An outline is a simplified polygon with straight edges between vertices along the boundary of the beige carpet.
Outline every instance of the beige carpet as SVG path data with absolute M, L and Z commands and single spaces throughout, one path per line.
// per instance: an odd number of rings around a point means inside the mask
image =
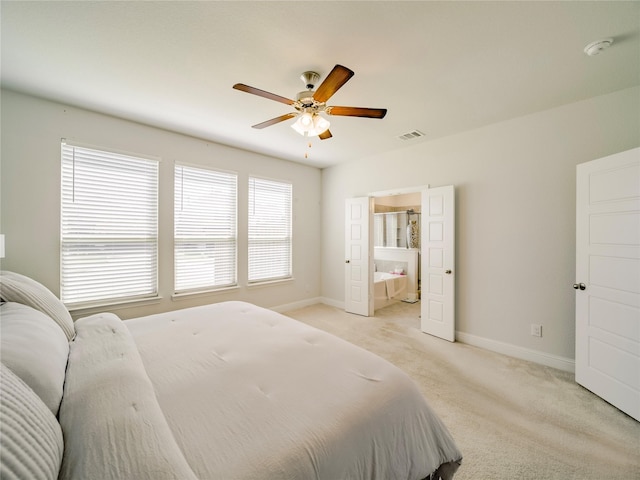
M 420 304 L 399 303 L 378 311 L 375 317 L 360 317 L 326 305 L 316 305 L 285 313 L 293 318 L 336 335 L 379 355 L 404 370 L 414 379 L 429 402 L 447 425 L 465 457 L 455 480 L 516 479 L 640 480 L 640 424 L 574 382 L 573 374 L 498 354 L 460 343 L 450 343 L 419 332 Z

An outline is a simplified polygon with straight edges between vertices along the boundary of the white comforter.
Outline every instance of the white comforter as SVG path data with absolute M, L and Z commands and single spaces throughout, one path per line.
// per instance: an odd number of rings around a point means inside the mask
M 155 467 L 166 458 L 177 469 L 175 475 L 165 474 L 162 478 L 182 478 L 184 466 L 182 456 L 197 479 L 302 479 L 422 479 L 434 472 L 441 464 L 460 460 L 461 456 L 451 437 L 410 379 L 401 371 L 381 358 L 330 335 L 274 312 L 241 302 L 227 302 L 145 317 L 124 322 L 133 339 L 161 411 L 160 430 L 149 443 L 166 440 L 167 445 L 156 447 L 139 442 L 140 451 L 129 451 L 127 458 L 149 457 Z M 96 465 L 75 470 L 69 466 L 77 465 L 68 458 L 63 464 L 68 478 L 85 478 Z M 83 328 L 96 328 L 94 320 L 75 322 L 79 339 L 85 338 Z M 159 414 L 154 407 L 144 404 L 143 409 L 149 421 Z M 110 429 L 122 428 L 116 408 L 115 423 Z M 117 432 L 108 448 L 118 449 Z M 165 420 L 172 434 L 168 436 L 162 427 Z M 126 478 L 95 474 L 95 478 Z M 102 400 L 84 400 L 101 402 L 100 408 L 109 410 Z M 114 354 L 119 357 L 123 353 L 115 348 Z M 144 378 L 138 383 L 147 389 Z

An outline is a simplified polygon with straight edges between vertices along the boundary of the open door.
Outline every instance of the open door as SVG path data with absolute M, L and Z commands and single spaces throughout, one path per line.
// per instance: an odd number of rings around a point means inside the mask
M 454 187 L 450 185 L 422 191 L 421 261 L 421 331 L 451 341 L 455 341 L 455 287 L 454 283 L 455 273 L 455 216 Z
M 373 207 L 373 199 L 368 197 L 346 199 L 345 212 L 345 311 L 369 317 L 373 312 L 374 306 L 371 292 L 372 275 L 370 257 L 372 249 L 370 244 L 372 236 L 372 229 L 371 214 Z
M 640 148 L 631 150 L 582 164 L 577 166 L 576 229 L 576 358 L 576 381 L 640 422 Z

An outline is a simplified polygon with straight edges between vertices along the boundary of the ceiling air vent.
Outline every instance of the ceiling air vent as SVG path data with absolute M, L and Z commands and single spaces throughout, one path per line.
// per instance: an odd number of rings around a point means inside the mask
M 399 139 L 404 140 L 410 140 L 416 138 L 421 137 L 425 135 L 424 133 L 418 130 L 414 130 L 398 136 Z

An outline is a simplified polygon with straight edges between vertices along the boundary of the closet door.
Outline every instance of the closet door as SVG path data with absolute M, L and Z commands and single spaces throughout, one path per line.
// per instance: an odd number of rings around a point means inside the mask
M 576 381 L 634 418 L 640 421 L 640 149 L 634 149 L 577 166 L 576 229 L 576 351 Z

